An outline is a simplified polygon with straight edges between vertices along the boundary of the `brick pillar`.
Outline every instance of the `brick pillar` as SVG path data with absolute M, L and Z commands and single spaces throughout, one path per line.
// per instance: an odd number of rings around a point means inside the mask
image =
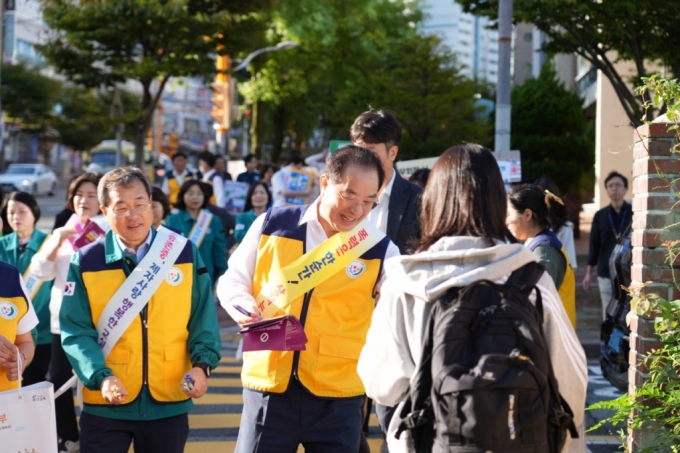
M 654 283 L 644 288 L 644 293 L 655 293 L 668 300 L 672 300 L 680 297 L 672 282 L 672 272 L 666 260 L 666 253 L 661 244 L 667 240 L 680 238 L 676 228 L 670 231 L 664 227 L 680 222 L 680 206 L 671 209 L 678 200 L 675 190 L 657 172 L 657 167 L 662 170 L 668 180 L 673 181 L 680 178 L 680 155 L 670 153 L 675 141 L 675 131 L 668 132 L 668 123 L 654 123 L 640 126 L 635 132 L 633 179 L 633 234 L 632 241 L 633 249 L 632 284 L 635 285 L 650 281 Z M 655 335 L 653 319 L 635 315 L 631 322 L 629 369 L 629 392 L 633 392 L 636 386 L 641 384 L 645 378 L 645 368 L 638 362 L 649 352 L 660 345 Z M 628 449 L 633 452 L 652 445 L 652 436 L 630 430 L 628 438 Z

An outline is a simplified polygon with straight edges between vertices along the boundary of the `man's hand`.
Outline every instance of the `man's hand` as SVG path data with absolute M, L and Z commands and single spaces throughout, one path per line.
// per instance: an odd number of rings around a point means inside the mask
M 124 402 L 127 395 L 127 391 L 121 381 L 117 377 L 113 376 L 109 376 L 103 380 L 100 387 L 103 398 L 108 402 L 112 404 L 116 405 L 120 404 Z
M 591 275 L 589 271 L 585 276 L 582 282 L 582 286 L 585 291 L 588 292 L 589 292 L 590 287 Z
M 188 396 L 192 398 L 201 398 L 206 392 L 208 388 L 207 379 L 203 369 L 197 367 L 193 367 L 188 373 L 192 378 L 194 382 L 194 386 L 192 390 L 188 391 L 184 390 L 184 393 Z
M 4 364 L 5 362 L 10 361 L 12 357 L 16 354 L 17 349 L 16 346 L 5 337 L 0 334 L 0 365 Z
M 7 379 L 10 381 L 16 381 L 20 378 L 19 364 L 16 351 L 9 360 L 4 363 L 5 370 Z M 22 361 L 21 366 L 22 366 L 21 373 L 25 370 L 27 364 L 25 358 L 22 357 Z
M 263 316 L 259 313 L 255 313 L 248 317 L 245 316 L 238 321 L 239 325 L 242 326 L 246 324 L 255 322 L 263 320 Z

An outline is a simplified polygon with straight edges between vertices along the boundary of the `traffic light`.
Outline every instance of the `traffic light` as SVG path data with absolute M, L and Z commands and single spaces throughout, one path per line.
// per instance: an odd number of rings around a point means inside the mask
M 213 83 L 211 85 L 214 91 L 214 96 L 210 99 L 214 106 L 211 112 L 212 117 L 216 123 L 216 128 L 221 132 L 227 132 L 230 127 L 230 96 L 229 83 L 227 71 L 229 70 L 229 57 L 225 55 L 218 55 L 216 61 L 216 68 L 218 72 Z

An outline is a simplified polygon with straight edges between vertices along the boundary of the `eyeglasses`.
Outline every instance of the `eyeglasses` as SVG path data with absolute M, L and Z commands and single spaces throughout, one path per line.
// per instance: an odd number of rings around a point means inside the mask
M 122 218 L 132 214 L 133 213 L 142 214 L 148 211 L 151 206 L 151 203 L 141 203 L 134 206 L 134 208 L 126 207 L 120 207 L 112 210 L 115 217 L 118 218 Z
M 336 190 L 338 194 L 346 203 L 356 205 L 361 205 L 362 209 L 366 210 L 367 209 L 371 210 L 375 208 L 378 204 L 377 202 L 369 201 L 363 201 L 343 195 L 341 191 L 334 185 L 336 184 L 331 184 Z

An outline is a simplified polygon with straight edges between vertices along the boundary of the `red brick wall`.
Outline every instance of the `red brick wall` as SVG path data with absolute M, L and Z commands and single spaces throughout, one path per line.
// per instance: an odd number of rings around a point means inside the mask
M 671 149 L 675 143 L 675 131 L 668 132 L 668 123 L 656 123 L 639 127 L 635 133 L 633 180 L 633 258 L 632 275 L 633 285 L 651 281 L 655 282 L 644 288 L 644 293 L 656 293 L 669 300 L 680 298 L 680 294 L 672 283 L 673 272 L 666 261 L 666 253 L 661 244 L 667 240 L 680 238 L 671 236 L 667 226 L 680 222 L 680 205 L 674 206 L 678 199 L 675 190 L 680 188 L 680 155 L 671 154 Z M 660 345 L 655 335 L 652 319 L 635 315 L 631 321 L 629 384 L 630 392 L 645 379 L 645 368 L 640 362 L 644 355 Z M 632 451 L 638 451 L 642 447 L 651 445 L 652 438 L 640 432 L 630 432 L 628 438 L 628 448 Z M 680 270 L 675 270 L 676 277 L 680 282 Z M 657 173 L 659 169 L 666 177 Z

